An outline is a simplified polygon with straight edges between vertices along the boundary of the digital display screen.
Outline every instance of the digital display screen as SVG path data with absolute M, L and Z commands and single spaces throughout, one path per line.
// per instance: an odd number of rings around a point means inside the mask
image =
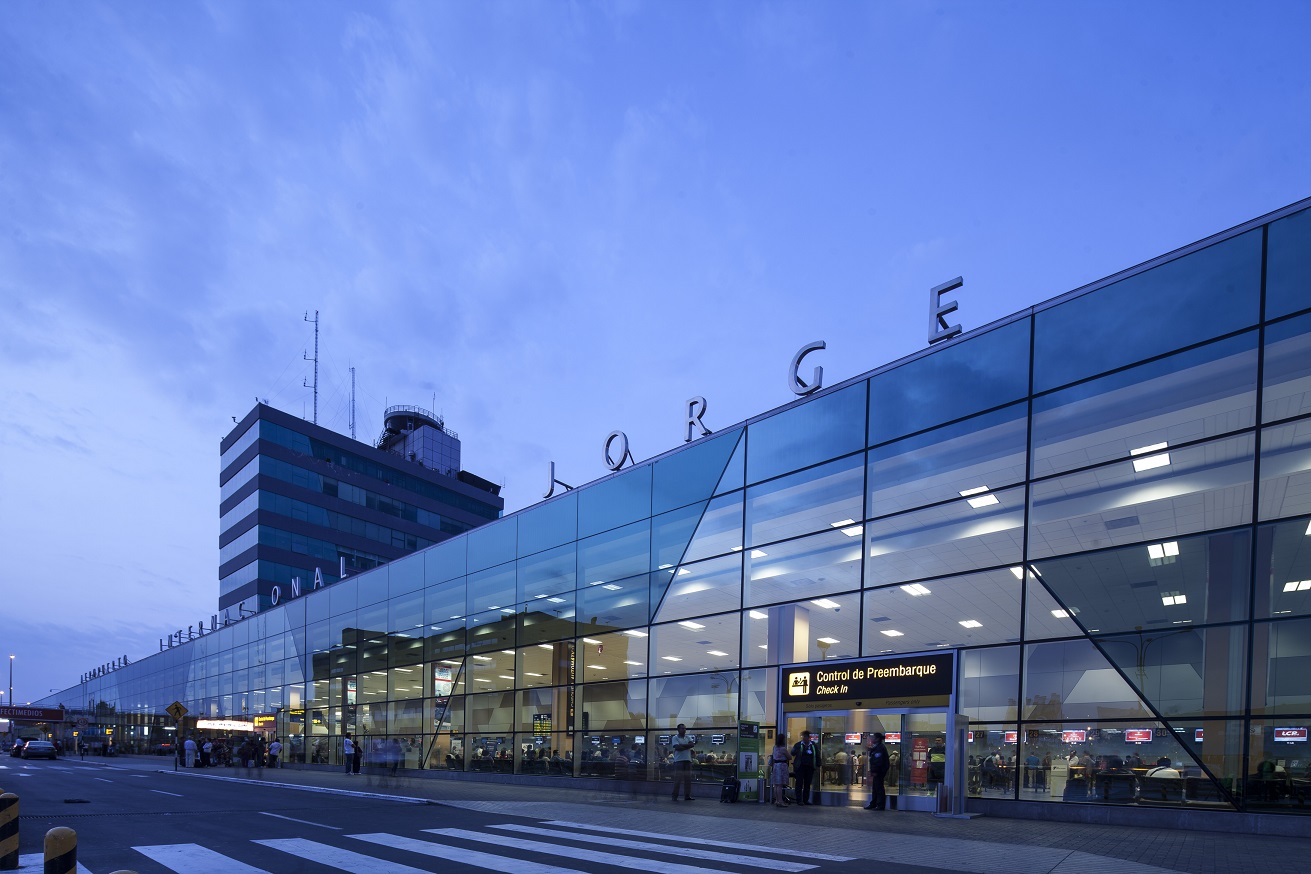
M 1061 742 L 1067 744 L 1086 743 L 1086 730 L 1063 730 L 1061 736 Z
M 1199 743 L 1203 742 L 1204 736 L 1204 729 L 1199 728 L 1194 731 L 1195 742 Z
M 901 732 L 888 732 L 885 737 L 885 742 L 890 743 L 901 743 Z
M 720 745 L 724 744 L 726 740 L 726 736 L 722 734 L 712 734 L 710 741 L 712 745 Z
M 1006 731 L 1004 734 L 1004 743 L 1009 744 L 1015 744 L 1017 741 L 1017 731 Z
M 1126 742 L 1135 744 L 1150 743 L 1153 738 L 1153 729 L 1126 729 L 1124 732 Z
M 1300 742 L 1304 742 L 1308 740 L 1308 729 L 1305 727 L 1285 727 L 1273 729 L 1273 739 L 1277 742 L 1286 742 L 1291 743 Z
M 845 744 L 860 744 L 862 739 L 862 733 L 846 733 L 844 738 Z

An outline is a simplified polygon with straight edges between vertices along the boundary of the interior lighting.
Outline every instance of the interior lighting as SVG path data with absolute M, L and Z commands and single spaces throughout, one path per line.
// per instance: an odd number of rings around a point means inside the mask
M 600 580 L 602 581 L 594 581 L 590 583 L 591 586 L 604 585 L 606 581 Z
M 959 621 L 959 624 L 966 628 L 977 628 L 982 626 L 982 623 L 972 619 L 968 619 Z
M 500 612 L 504 614 L 511 614 L 515 613 L 515 610 L 511 608 L 500 608 Z
M 1162 595 L 1162 601 L 1164 606 L 1173 606 L 1186 604 L 1187 600 L 1186 595 L 1175 592 L 1171 592 Z
M 918 597 L 931 594 L 931 590 L 921 584 L 916 583 L 900 586 L 901 590 L 914 597 Z
M 462 663 L 457 660 L 451 660 L 442 660 L 442 663 L 450 665 L 458 666 Z
M 670 656 L 663 656 L 662 658 L 669 661 L 674 662 L 678 662 L 683 660 L 680 657 Z
M 508 680 L 513 681 L 514 677 L 510 675 L 499 675 L 498 674 L 499 678 Z
M 1311 536 L 1311 522 L 1309 522 L 1307 528 L 1305 532 L 1305 536 Z
M 537 648 L 541 648 L 550 650 L 555 647 L 551 644 L 539 644 Z
M 738 551 L 742 551 L 744 547 L 739 545 L 740 546 L 735 546 L 731 547 L 731 551 L 738 552 Z
M 637 661 L 625 660 L 623 663 L 627 665 L 636 666 L 640 666 L 643 664 Z
M 768 614 L 764 612 L 757 610 L 750 610 L 748 614 L 750 618 L 757 619 L 768 619 Z
M 612 583 L 607 583 L 602 586 L 603 589 L 612 591 L 619 590 L 622 588 L 620 585 Z
M 479 677 L 481 678 L 475 678 L 475 682 L 477 682 L 490 683 L 490 679 Z
M 841 528 L 855 524 L 855 520 L 848 518 L 841 521 L 837 522 L 830 523 L 831 527 L 836 528 Z
M 720 651 L 716 650 L 707 651 L 707 654 L 718 657 L 723 657 L 728 655 L 727 653 Z
M 1060 619 L 1069 618 L 1069 614 L 1066 610 L 1062 609 L 1054 609 L 1050 611 L 1052 615 L 1056 618 Z
M 1182 620 L 1176 620 L 1171 623 L 1173 624 L 1186 624 L 1191 623 L 1191 619 L 1184 619 Z
M 1022 580 L 1024 575 L 1023 568 L 1019 566 L 1015 566 L 1010 568 L 1010 570 L 1017 580 Z
M 1303 581 L 1292 581 L 1285 583 L 1282 591 L 1286 593 L 1296 591 L 1302 591 L 1311 590 L 1311 580 L 1305 580 Z
M 472 658 L 476 660 L 483 661 L 493 661 L 493 658 L 489 656 L 479 655 L 473 655 Z
M 564 603 L 566 599 L 561 598 L 557 597 L 551 597 L 547 598 L 548 602 L 553 603 Z
M 648 636 L 647 632 L 635 629 L 630 629 L 623 632 L 626 635 L 636 638 L 644 638 Z
M 581 640 L 586 644 L 593 645 L 599 645 L 601 642 L 598 640 L 586 637 Z
M 887 636 L 892 637 L 897 637 L 904 636 L 904 633 L 894 629 L 882 630 L 881 633 Z
M 676 575 L 689 575 L 693 572 L 685 568 L 679 568 Z
M 693 630 L 700 630 L 706 627 L 705 625 L 692 621 L 688 620 L 677 623 L 681 626 Z
M 824 643 L 830 645 L 840 643 L 839 639 L 835 639 L 830 637 L 822 637 L 818 638 L 818 642 Z
M 1162 442 L 1131 450 L 1131 457 L 1133 457 L 1133 466 L 1136 472 L 1142 472 L 1159 467 L 1170 465 L 1169 453 L 1159 451 L 1167 448 L 1168 442 Z M 1159 453 L 1159 454 L 1152 455 L 1149 453 Z
M 762 645 L 758 645 L 758 648 L 764 649 L 768 649 L 768 645 L 766 644 L 760 644 Z
M 982 486 L 964 490 L 959 492 L 960 496 L 966 498 L 971 507 L 976 509 L 1000 503 L 994 494 L 985 494 L 989 491 L 987 486 Z
M 753 549 L 750 554 L 750 558 L 759 559 L 767 557 L 767 553 L 760 549 Z
M 841 529 L 844 534 L 850 537 L 860 536 L 863 532 L 863 526 L 859 525 L 857 525 L 847 528 Z
M 658 570 L 667 570 L 673 567 L 671 564 L 663 564 L 658 567 Z M 740 549 L 740 547 L 737 548 Z
M 1154 566 L 1162 564 L 1166 564 L 1173 563 L 1179 554 L 1179 549 L 1177 541 L 1172 541 L 1159 544 L 1149 544 L 1147 548 L 1149 556 L 1149 563 Z
M 822 598 L 813 600 L 810 602 L 816 606 L 826 609 L 835 609 L 841 606 L 839 603 L 827 598 Z
M 529 672 L 525 672 L 527 676 L 540 678 L 545 676 L 540 673 Z
M 588 669 L 602 671 L 606 670 L 606 667 L 601 665 L 596 665 L 590 664 L 586 666 Z

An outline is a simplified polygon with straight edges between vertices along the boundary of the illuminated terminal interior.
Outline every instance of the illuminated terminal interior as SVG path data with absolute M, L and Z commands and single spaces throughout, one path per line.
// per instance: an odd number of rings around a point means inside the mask
M 379 567 L 348 577 L 44 699 L 90 721 L 84 739 L 146 753 L 174 740 L 169 703 L 186 705 L 182 731 L 198 731 L 196 719 L 229 720 L 284 739 L 284 760 L 307 767 L 342 768 L 342 733 L 361 739 L 367 768 L 392 751 L 404 769 L 520 775 L 527 779 L 669 780 L 670 736 L 680 722 L 696 737 L 694 779 L 716 785 L 736 768 L 740 726 L 757 722 L 763 755 L 781 730 L 791 745 L 803 727 L 820 735 L 824 804 L 863 804 L 863 747 L 874 730 L 887 734 L 894 761 L 887 788 L 907 808 L 925 807 L 943 782 L 977 810 L 991 802 L 1304 814 L 1311 808 L 1311 203 L 1303 202 L 836 385 L 825 385 L 779 408 Z M 783 691 L 793 673 L 886 670 L 899 662 L 942 665 L 941 673 L 897 682 L 947 678 L 944 694 L 908 685 L 902 698 L 828 680 L 793 696 Z

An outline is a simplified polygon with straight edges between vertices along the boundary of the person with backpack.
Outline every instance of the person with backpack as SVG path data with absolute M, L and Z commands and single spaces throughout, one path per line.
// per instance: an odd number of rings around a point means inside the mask
M 797 782 L 797 804 L 808 805 L 816 803 L 811 796 L 816 772 L 821 768 L 820 745 L 812 740 L 809 730 L 802 730 L 801 739 L 793 748 L 791 752 L 794 763 Z

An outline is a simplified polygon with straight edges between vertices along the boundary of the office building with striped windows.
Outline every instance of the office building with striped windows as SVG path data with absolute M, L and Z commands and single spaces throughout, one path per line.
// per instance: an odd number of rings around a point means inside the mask
M 886 785 L 903 810 L 950 808 L 1004 815 L 1182 824 L 1215 829 L 1305 829 L 1311 800 L 1311 201 L 1304 201 L 831 386 L 808 385 L 793 362 L 793 402 L 406 556 L 315 589 L 46 700 L 103 701 L 121 741 L 149 747 L 171 723 L 163 708 L 176 699 L 202 719 L 261 715 L 305 768 L 339 763 L 343 731 L 363 739 L 366 765 L 398 740 L 401 767 L 459 779 L 586 780 L 670 780 L 671 734 L 683 722 L 695 740 L 693 778 L 717 786 L 729 772 L 764 782 L 758 759 L 778 733 L 819 735 L 818 800 L 831 806 L 864 803 L 865 744 L 880 731 L 895 761 Z M 235 469 L 244 435 L 225 441 L 225 470 Z

